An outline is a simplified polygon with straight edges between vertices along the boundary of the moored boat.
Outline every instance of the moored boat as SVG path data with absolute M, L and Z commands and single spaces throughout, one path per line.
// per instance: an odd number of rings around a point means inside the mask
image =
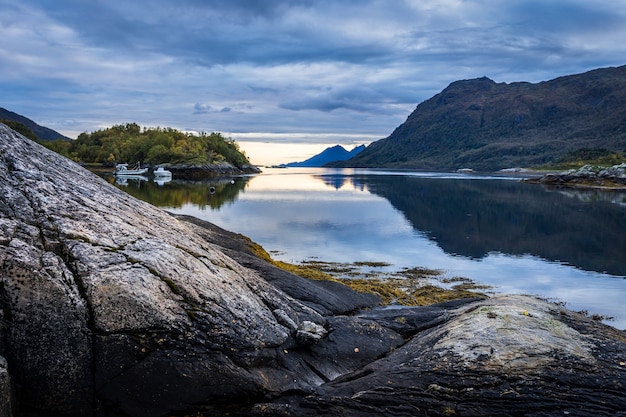
M 133 175 L 140 175 L 146 173 L 148 170 L 148 168 L 142 168 L 139 161 L 135 166 L 129 169 L 126 163 L 117 164 L 115 174 L 116 176 Z
M 155 178 L 170 178 L 172 177 L 172 173 L 170 171 L 166 170 L 161 166 L 160 166 L 155 170 L 153 172 Z

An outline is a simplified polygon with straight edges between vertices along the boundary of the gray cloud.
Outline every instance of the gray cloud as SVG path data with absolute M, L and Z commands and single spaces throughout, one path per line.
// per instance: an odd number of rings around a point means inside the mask
M 205 114 L 210 112 L 211 110 L 211 106 L 207 104 L 196 103 L 194 106 L 194 114 Z
M 147 126 L 168 126 L 203 131 L 248 132 L 361 134 L 384 138 L 420 103 L 456 80 L 487 76 L 499 82 L 526 81 L 535 82 L 606 66 L 625 65 L 626 9 L 624 2 L 568 0 L 545 2 L 537 0 L 396 0 L 392 1 L 372 0 L 153 0 L 90 2 L 79 0 L 2 0 L 0 19 L 3 41 L 0 45 L 0 105 L 72 135 L 131 120 Z

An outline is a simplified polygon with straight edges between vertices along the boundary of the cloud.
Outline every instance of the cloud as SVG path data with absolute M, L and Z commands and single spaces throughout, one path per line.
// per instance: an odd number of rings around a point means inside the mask
M 211 106 L 207 104 L 196 103 L 194 106 L 194 110 L 193 114 L 205 114 L 210 112 L 211 110 Z
M 230 107 L 222 107 L 222 108 L 218 110 L 214 110 L 209 104 L 197 103 L 194 106 L 194 110 L 193 114 L 197 115 L 213 113 L 227 113 L 232 111 L 233 109 Z
M 340 135 L 358 134 L 385 138 L 416 106 L 455 80 L 487 76 L 498 82 L 528 81 L 536 82 L 600 67 L 624 65 L 626 30 L 626 3 L 610 1 L 555 0 L 549 3 L 536 0 L 394 0 L 264 0 L 151 0 L 91 2 L 80 0 L 2 0 L 0 59 L 0 88 L 4 107 L 39 121 L 45 120 L 69 136 L 124 122 L 134 122 L 148 126 L 166 126 L 199 131 L 336 134 Z
M 314 93 L 297 97 L 283 103 L 279 104 L 281 108 L 298 111 L 315 110 L 326 112 L 342 109 L 365 113 L 378 114 L 388 113 L 390 111 L 386 107 L 384 92 L 374 89 L 361 86 L 351 86 L 348 88 L 330 88 L 324 91 L 318 91 Z

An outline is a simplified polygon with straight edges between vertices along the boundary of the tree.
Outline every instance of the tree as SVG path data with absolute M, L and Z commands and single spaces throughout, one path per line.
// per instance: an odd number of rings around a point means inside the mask
M 208 134 L 204 132 L 198 135 L 183 132 L 170 128 L 142 128 L 135 123 L 128 123 L 124 125 L 117 125 L 90 133 L 81 133 L 75 141 L 53 141 L 44 143 L 45 146 L 77 161 L 87 163 L 101 163 L 110 165 L 116 162 L 122 162 L 133 163 L 137 161 L 151 164 L 174 163 L 218 163 L 227 162 L 239 167 L 249 163 L 247 157 L 242 153 L 234 140 L 224 137 L 219 133 L 215 132 Z

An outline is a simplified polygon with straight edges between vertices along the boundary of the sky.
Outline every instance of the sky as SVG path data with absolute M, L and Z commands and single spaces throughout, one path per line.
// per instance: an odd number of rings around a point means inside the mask
M 253 163 L 263 165 L 303 160 L 338 143 L 349 149 L 388 136 L 421 103 L 457 80 L 486 76 L 497 82 L 539 82 L 598 68 L 626 65 L 626 0 L 189 0 L 0 0 L 0 106 L 75 139 L 78 134 L 132 122 L 147 127 L 166 127 L 195 132 L 219 132 L 235 140 Z

